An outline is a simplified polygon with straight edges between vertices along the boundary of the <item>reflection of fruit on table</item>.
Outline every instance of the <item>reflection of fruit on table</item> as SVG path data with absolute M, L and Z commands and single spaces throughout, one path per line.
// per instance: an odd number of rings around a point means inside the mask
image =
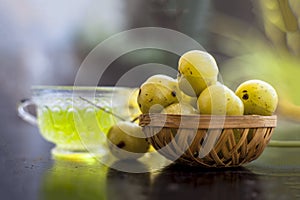
M 91 163 L 85 162 L 74 162 L 63 160 L 55 160 L 54 164 L 50 170 L 46 172 L 43 178 L 42 183 L 40 194 L 40 198 L 47 200 L 52 200 L 83 199 L 88 200 L 93 199 L 97 199 L 106 200 L 106 179 L 107 167 L 102 165 L 91 159 Z
M 153 188 L 150 195 L 155 199 L 159 199 L 159 197 L 168 197 L 168 199 L 195 199 L 195 197 L 202 199 L 253 199 L 251 198 L 260 199 L 264 199 L 265 195 L 262 188 L 263 181 L 259 180 L 259 177 L 246 168 L 240 168 L 223 170 L 213 169 L 201 169 L 190 167 L 185 167 L 178 165 L 171 165 L 155 176 L 153 183 Z
M 139 171 L 144 171 L 148 167 L 142 163 L 134 160 L 128 161 L 123 160 L 115 162 L 107 172 L 106 180 L 107 180 L 106 184 L 107 184 L 106 190 L 107 198 L 109 200 L 142 199 L 147 199 L 144 194 L 149 194 L 151 187 L 151 181 L 150 177 L 151 173 L 148 172 L 144 173 L 131 173 L 115 170 L 125 164 L 132 165 L 132 168 L 139 168 Z M 141 168 L 145 168 L 144 170 Z M 128 185 L 130 182 L 130 186 Z

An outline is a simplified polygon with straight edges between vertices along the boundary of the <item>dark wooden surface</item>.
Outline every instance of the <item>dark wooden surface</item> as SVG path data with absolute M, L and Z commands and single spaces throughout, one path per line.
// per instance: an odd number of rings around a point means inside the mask
M 47 142 L 41 137 L 37 128 L 30 125 L 18 118 L 13 104 L 5 103 L 12 106 L 2 107 L 0 115 L 1 134 L 0 147 L 0 189 L 1 199 L 17 199 L 29 200 L 40 199 L 74 199 L 106 199 L 110 200 L 119 199 L 300 199 L 300 171 L 291 169 L 279 170 L 271 167 L 267 168 L 262 168 L 255 165 L 255 162 L 248 166 L 239 168 L 219 169 L 212 169 L 192 168 L 174 164 L 166 167 L 158 171 L 149 173 L 129 173 L 123 172 L 104 166 L 97 162 L 78 162 L 63 160 L 55 160 L 51 158 L 50 149 L 54 146 Z

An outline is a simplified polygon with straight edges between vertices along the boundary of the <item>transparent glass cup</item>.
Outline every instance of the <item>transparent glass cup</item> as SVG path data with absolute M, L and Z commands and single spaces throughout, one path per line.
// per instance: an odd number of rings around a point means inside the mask
M 107 150 L 106 143 L 106 135 L 110 127 L 117 122 L 121 120 L 130 120 L 130 112 L 128 104 L 130 95 L 134 89 L 122 87 L 83 87 L 61 86 L 36 86 L 32 88 L 32 97 L 21 102 L 18 107 L 19 116 L 28 122 L 39 127 L 40 132 L 43 137 L 56 145 L 52 152 L 55 156 L 92 156 L 105 154 Z M 31 105 L 36 105 L 36 116 L 32 115 L 26 108 Z

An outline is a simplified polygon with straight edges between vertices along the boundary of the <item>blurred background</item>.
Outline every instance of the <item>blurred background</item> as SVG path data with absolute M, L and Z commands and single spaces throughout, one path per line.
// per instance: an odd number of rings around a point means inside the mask
M 9 120 L 18 120 L 16 113 L 16 106 L 20 99 L 31 96 L 30 87 L 34 85 L 73 85 L 77 71 L 81 63 L 91 50 L 102 41 L 115 34 L 125 30 L 140 27 L 150 26 L 170 28 L 181 32 L 195 39 L 209 52 L 215 57 L 219 66 L 224 83 L 234 90 L 236 86 L 245 80 L 255 78 L 264 80 L 273 84 L 280 96 L 280 102 L 278 114 L 297 125 L 300 120 L 300 94 L 298 88 L 300 81 L 299 77 L 300 73 L 300 0 L 227 0 L 226 4 L 221 0 L 188 0 L 184 1 L 176 0 L 109 0 L 76 0 L 72 1 L 60 0 L 45 1 L 31 0 L 0 0 L 0 83 L 1 135 L 7 139 L 2 141 L 2 146 L 7 146 L 7 141 L 13 141 L 6 131 L 11 124 Z M 167 52 L 147 49 L 128 53 L 113 62 L 100 81 L 98 85 L 114 85 L 123 73 L 140 64 L 155 62 L 167 65 L 176 69 L 178 56 Z M 24 140 L 31 144 L 33 139 L 28 136 L 20 136 L 20 141 Z M 23 123 L 24 128 L 29 128 Z
M 16 111 L 17 105 L 20 100 L 31 96 L 30 89 L 32 85 L 73 85 L 76 75 L 81 63 L 91 50 L 104 40 L 122 31 L 134 28 L 151 26 L 168 28 L 179 31 L 195 39 L 210 53 L 215 57 L 224 83 L 233 90 L 242 82 L 249 79 L 261 79 L 271 83 L 279 93 L 279 105 L 277 113 L 280 120 L 274 139 L 300 140 L 300 94 L 299 90 L 300 80 L 300 0 L 226 0 L 226 4 L 223 0 L 67 0 L 48 0 L 44 1 L 34 0 L 0 0 L 0 139 L 0 194 L 8 194 L 16 199 L 34 199 L 34 191 L 38 191 L 41 177 L 45 176 L 43 170 L 49 165 L 51 144 L 43 139 L 36 127 L 30 125 L 19 118 Z M 151 63 L 159 63 L 177 69 L 178 55 L 158 50 L 145 49 L 132 52 L 122 56 L 111 64 L 100 81 L 98 85 L 114 85 L 123 73 L 140 64 Z M 66 171 L 54 165 L 54 169 L 45 175 L 50 184 L 59 176 Z M 131 86 L 137 87 L 142 80 L 130 81 Z M 80 174 L 74 180 L 82 177 L 84 181 L 91 179 Z
M 14 0 L 1 0 L 0 9 L 0 29 L 1 39 L 0 46 L 1 82 L 0 87 L 2 95 L 14 101 L 24 97 L 28 97 L 31 85 L 72 85 L 77 71 L 82 61 L 93 48 L 102 41 L 113 35 L 122 31 L 138 27 L 150 26 L 170 28 L 188 35 L 198 41 L 211 53 L 215 56 L 219 63 L 233 52 L 227 52 L 217 40 L 221 36 L 227 38 L 229 44 L 236 45 L 237 41 L 233 38 L 228 38 L 228 34 L 239 34 L 238 30 L 232 30 L 228 23 L 220 20 L 227 20 L 222 15 L 233 18 L 238 21 L 245 22 L 244 27 L 254 26 L 258 25 L 254 10 L 254 4 L 250 0 L 242 3 L 237 0 L 231 0 L 225 5 L 219 0 L 210 1 L 200 0 L 179 1 L 171 0 L 153 0 L 149 1 L 129 0 L 123 1 L 119 0 L 103 1 L 88 0 L 64 1 L 46 1 L 26 0 L 21 2 Z M 177 68 L 177 55 L 170 55 L 166 52 L 160 52 L 152 50 L 142 50 L 138 52 L 133 52 L 118 59 L 109 67 L 106 78 L 99 84 L 104 85 L 113 85 L 119 76 L 111 76 L 118 73 L 120 68 L 122 73 L 140 63 L 157 62 L 165 64 Z M 236 29 L 242 28 L 242 30 L 247 32 L 244 28 L 231 24 Z

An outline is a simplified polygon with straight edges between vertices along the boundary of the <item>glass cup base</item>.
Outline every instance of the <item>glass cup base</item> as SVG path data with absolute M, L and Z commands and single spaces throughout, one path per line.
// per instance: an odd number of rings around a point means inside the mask
M 51 153 L 54 159 L 64 159 L 76 161 L 83 161 L 87 160 L 96 159 L 96 157 L 102 156 L 106 154 L 106 151 L 102 149 L 103 150 L 99 149 L 91 151 L 82 149 L 83 150 L 71 150 L 63 149 L 58 147 L 54 147 L 51 151 Z

